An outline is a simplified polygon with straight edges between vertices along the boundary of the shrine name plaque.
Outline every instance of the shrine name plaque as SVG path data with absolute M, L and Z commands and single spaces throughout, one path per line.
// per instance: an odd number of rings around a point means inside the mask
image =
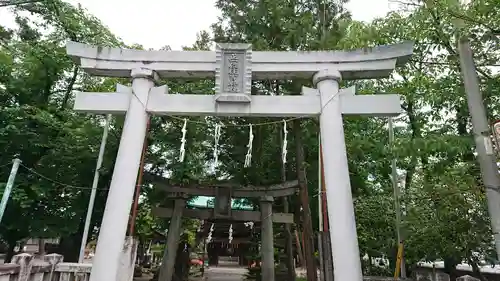
M 252 53 L 250 44 L 234 43 L 220 43 L 216 45 L 216 60 L 215 87 L 216 93 L 215 98 L 216 102 L 233 103 L 251 103 L 251 90 L 252 76 L 251 61 Z
M 217 187 L 216 190 L 216 194 L 214 202 L 214 218 L 230 218 L 231 216 L 231 207 L 232 189 L 228 187 Z

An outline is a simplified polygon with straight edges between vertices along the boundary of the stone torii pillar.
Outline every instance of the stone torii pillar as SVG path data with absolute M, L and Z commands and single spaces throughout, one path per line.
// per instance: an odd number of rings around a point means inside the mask
M 272 215 L 273 214 L 272 209 L 273 197 L 269 196 L 264 196 L 260 198 L 261 218 L 261 260 L 261 280 L 271 281 L 275 281 L 275 271 L 274 248 L 273 226 Z
M 145 106 L 148 101 L 149 92 L 154 86 L 154 81 L 157 76 L 153 70 L 142 68 L 136 68 L 131 71 L 132 83 L 132 88 L 122 86 L 118 88 L 119 93 L 107 94 L 102 94 L 102 100 L 112 99 L 114 95 L 122 95 L 127 97 L 120 106 L 127 107 L 125 121 L 118 151 L 115 162 L 114 170 L 99 234 L 96 252 L 94 257 L 90 280 L 94 281 L 109 280 L 116 280 L 119 267 L 120 254 L 123 246 L 133 198 L 135 185 L 140 164 L 143 143 L 146 134 L 148 117 Z
M 346 148 L 344 137 L 343 122 L 341 107 L 342 95 L 349 95 L 339 90 L 339 82 L 341 78 L 341 72 L 334 70 L 323 70 L 314 75 L 313 82 L 318 88 L 321 99 L 322 113 L 320 117 L 320 127 L 321 141 L 327 145 L 323 145 L 323 163 L 325 172 L 325 182 L 329 188 L 326 189 L 327 203 L 328 210 L 332 252 L 334 268 L 335 280 L 363 280 L 358 243 L 358 239 L 351 239 L 357 236 L 355 218 L 350 182 Z
M 90 281 L 116 281 L 120 252 L 123 244 L 146 127 L 146 114 L 167 115 L 200 116 L 293 117 L 320 116 L 320 131 L 323 144 L 325 170 L 329 171 L 325 179 L 331 232 L 331 236 L 336 280 L 349 281 L 360 281 L 362 277 L 346 154 L 342 119 L 342 115 L 397 116 L 401 111 L 399 95 L 355 95 L 354 88 L 339 89 L 338 82 L 340 78 L 349 79 L 381 78 L 389 76 L 396 66 L 404 64 L 414 51 L 412 42 L 352 51 L 286 52 L 252 52 L 249 44 L 217 44 L 217 51 L 148 51 L 95 47 L 69 41 L 67 48 L 68 54 L 78 61 L 86 72 L 94 75 L 133 78 L 133 92 L 116 94 L 94 93 L 77 93 L 74 109 L 78 111 L 104 114 L 111 113 L 126 113 L 126 118 L 102 225 Z M 251 80 L 309 78 L 313 76 L 319 90 L 302 87 L 302 95 L 278 96 L 251 95 Z M 200 95 L 168 94 L 168 87 L 152 87 L 155 74 L 163 78 L 201 78 L 216 77 L 216 95 Z

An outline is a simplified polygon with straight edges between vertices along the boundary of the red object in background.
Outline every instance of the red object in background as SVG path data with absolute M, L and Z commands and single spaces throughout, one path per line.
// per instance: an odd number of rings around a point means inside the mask
M 203 265 L 203 261 L 202 261 L 199 259 L 191 259 L 190 263 L 192 264 L 190 265 Z
M 129 235 L 133 236 L 135 231 L 135 224 L 138 211 L 138 204 L 144 171 L 145 159 L 148 146 L 147 140 L 151 122 L 151 118 L 152 117 L 148 116 L 146 130 L 141 157 L 140 164 L 136 186 L 133 204 L 132 206 L 131 215 L 129 222 Z

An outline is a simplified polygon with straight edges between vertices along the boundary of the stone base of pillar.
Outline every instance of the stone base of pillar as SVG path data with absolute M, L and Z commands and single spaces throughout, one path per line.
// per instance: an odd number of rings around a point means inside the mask
M 117 275 L 117 281 L 132 281 L 133 279 L 134 272 L 138 246 L 138 241 L 134 237 L 128 236 L 125 240 L 120 260 L 119 269 Z

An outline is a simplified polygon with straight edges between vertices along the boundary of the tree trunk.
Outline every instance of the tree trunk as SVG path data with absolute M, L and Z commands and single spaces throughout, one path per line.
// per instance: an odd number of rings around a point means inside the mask
M 482 274 L 478 265 L 477 261 L 472 258 L 471 259 L 469 256 L 468 261 L 472 268 L 473 272 L 473 276 L 478 278 L 482 281 L 488 281 L 488 279 Z
M 455 280 L 460 276 L 456 269 L 456 267 L 458 263 L 457 259 L 453 258 L 444 258 L 444 272 L 448 274 L 450 276 L 450 280 Z
M 387 257 L 390 266 L 391 272 L 395 272 L 396 266 L 397 257 L 398 247 L 396 246 L 392 246 L 390 251 Z
M 40 256 L 43 256 L 45 253 L 45 240 L 43 238 L 39 238 L 38 241 L 38 252 Z
M 15 253 L 15 250 L 14 252 L 17 242 L 18 241 L 8 241 L 8 247 L 6 255 L 4 261 L 4 263 L 10 263 Z
M 308 187 L 305 166 L 305 159 L 302 139 L 301 120 L 293 120 L 293 128 L 295 140 L 296 152 L 296 165 L 300 191 L 299 193 L 301 205 L 303 209 L 304 240 L 304 253 L 307 271 L 307 281 L 317 281 L 317 274 L 314 256 L 314 243 L 313 232 L 309 202 Z
M 297 226 L 294 232 L 296 241 L 297 249 L 298 263 L 300 267 L 303 267 L 305 264 L 303 250 L 302 244 L 299 238 L 300 237 L 298 229 L 297 230 Z
M 136 263 L 142 266 L 143 264 L 144 266 L 145 256 L 145 240 L 139 237 L 138 240 L 139 243 L 137 249 Z
M 79 68 L 76 64 L 73 69 L 73 73 L 70 79 L 69 79 L 67 88 L 64 94 L 62 103 L 61 104 L 61 109 L 64 109 L 67 105 L 72 92 L 73 92 L 73 87 L 75 83 L 78 76 Z
M 63 255 L 65 262 L 78 262 L 79 254 L 83 232 L 85 224 L 85 220 L 81 218 L 78 231 L 67 236 L 62 237 L 59 242 L 59 245 L 57 253 Z

